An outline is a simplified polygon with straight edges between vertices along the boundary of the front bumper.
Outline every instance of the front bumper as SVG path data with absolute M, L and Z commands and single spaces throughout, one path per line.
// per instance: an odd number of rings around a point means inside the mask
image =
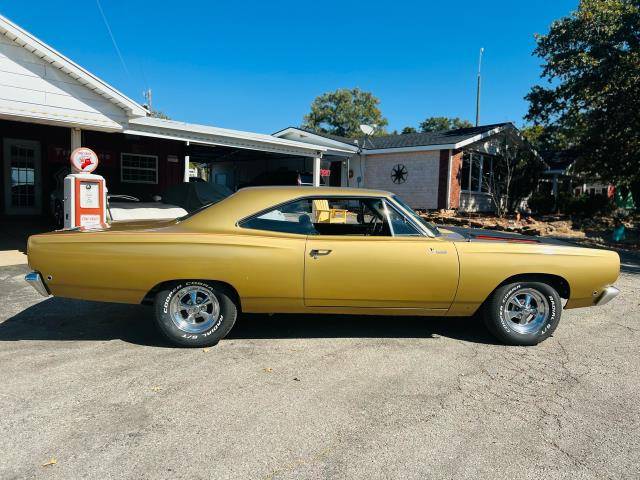
M 600 295 L 595 302 L 595 305 L 603 305 L 607 303 L 617 296 L 621 292 L 616 287 L 612 286 L 607 286 Z
M 25 277 L 25 281 L 31 285 L 35 290 L 43 296 L 47 297 L 50 295 L 48 290 L 42 279 L 40 273 L 36 271 L 28 273 Z

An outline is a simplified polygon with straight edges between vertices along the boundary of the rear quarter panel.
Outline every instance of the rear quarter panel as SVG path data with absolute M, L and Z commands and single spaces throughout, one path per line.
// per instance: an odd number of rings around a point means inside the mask
M 244 304 L 264 296 L 285 303 L 302 299 L 302 287 L 304 256 L 304 238 L 222 234 L 173 232 L 116 232 L 76 232 L 36 235 L 29 239 L 28 253 L 30 266 L 41 273 L 53 295 L 71 298 L 128 303 L 139 303 L 151 288 L 165 281 L 184 279 L 208 279 L 229 283 L 237 290 Z
M 619 258 L 616 252 L 603 250 L 554 245 L 534 244 L 510 244 L 489 241 L 485 242 L 456 242 L 460 260 L 460 281 L 455 300 L 448 315 L 471 315 L 493 291 L 500 284 L 510 277 L 525 274 L 552 274 L 563 278 L 568 282 L 570 289 L 570 296 L 565 308 L 575 308 L 593 305 L 595 299 L 605 286 L 613 284 L 619 275 Z

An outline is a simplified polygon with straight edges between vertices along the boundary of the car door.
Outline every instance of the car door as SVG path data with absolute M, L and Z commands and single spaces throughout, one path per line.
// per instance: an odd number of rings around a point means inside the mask
M 321 233 L 307 237 L 305 252 L 304 291 L 304 306 L 320 307 L 418 308 L 444 312 L 452 303 L 457 287 L 459 273 L 458 256 L 454 243 L 439 237 L 429 237 L 422 234 L 406 234 L 410 229 L 406 226 L 405 233 L 381 232 L 376 235 L 325 235 Z M 403 216 L 399 210 L 389 209 L 393 215 Z M 410 222 L 406 217 L 399 221 Z

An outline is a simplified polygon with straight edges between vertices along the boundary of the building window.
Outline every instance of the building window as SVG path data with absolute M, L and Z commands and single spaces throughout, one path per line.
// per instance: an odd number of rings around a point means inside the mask
M 139 183 L 158 184 L 158 156 L 123 153 L 121 155 L 121 181 L 124 183 Z
M 487 193 L 491 184 L 493 161 L 492 157 L 475 153 L 464 153 L 461 174 L 461 190 L 466 192 L 477 193 Z

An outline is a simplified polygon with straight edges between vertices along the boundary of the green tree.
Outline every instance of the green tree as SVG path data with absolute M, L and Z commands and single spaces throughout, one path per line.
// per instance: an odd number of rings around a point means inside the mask
M 640 190 L 640 98 L 640 3 L 636 0 L 581 0 L 577 10 L 553 23 L 548 34 L 537 37 L 537 47 L 533 53 L 543 59 L 542 78 L 549 82 L 544 86 L 534 86 L 526 98 L 530 103 L 527 119 L 544 126 L 546 135 L 574 152 L 578 160 L 576 167 L 582 172 L 598 176 L 604 180 L 631 187 L 637 195 Z
M 419 124 L 420 131 L 425 133 L 428 132 L 445 131 L 462 128 L 468 128 L 474 126 L 469 121 L 461 119 L 458 117 L 453 118 L 449 117 L 429 117 Z
M 563 150 L 571 150 L 571 144 L 568 138 L 555 128 L 541 125 L 529 125 L 521 127 L 520 131 L 522 135 L 533 147 L 538 153 L 549 152 L 555 152 Z
M 384 127 L 389 123 L 383 116 L 378 106 L 380 102 L 372 93 L 363 91 L 357 88 L 353 89 L 340 89 L 320 95 L 311 103 L 311 112 L 304 117 L 303 127 L 321 133 L 327 133 L 352 138 L 357 138 L 363 135 L 359 127 L 362 123 L 376 127 L 375 135 L 385 134 Z
M 410 134 L 417 133 L 417 132 L 416 128 L 410 126 L 404 127 L 400 134 Z

